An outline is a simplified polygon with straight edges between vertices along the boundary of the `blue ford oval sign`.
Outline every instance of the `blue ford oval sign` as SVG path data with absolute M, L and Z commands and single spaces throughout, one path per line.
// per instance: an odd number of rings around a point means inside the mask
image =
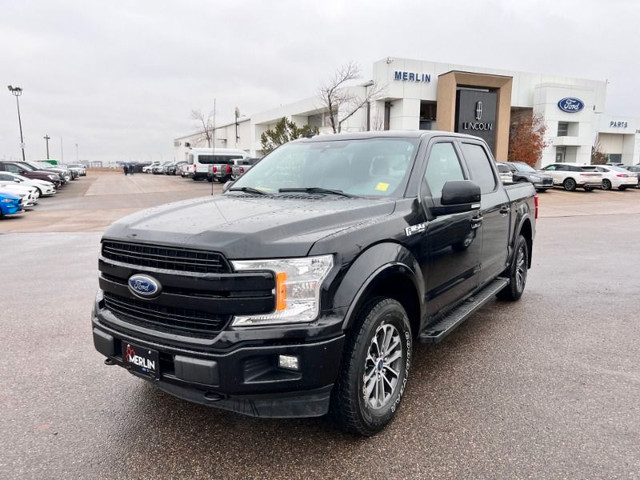
M 161 286 L 159 282 L 151 276 L 142 274 L 136 274 L 129 277 L 128 284 L 129 290 L 135 295 L 144 298 L 153 298 L 161 293 Z
M 557 105 L 559 109 L 565 112 L 570 113 L 576 113 L 580 111 L 584 108 L 584 103 L 580 99 L 571 97 L 567 97 L 560 100 Z

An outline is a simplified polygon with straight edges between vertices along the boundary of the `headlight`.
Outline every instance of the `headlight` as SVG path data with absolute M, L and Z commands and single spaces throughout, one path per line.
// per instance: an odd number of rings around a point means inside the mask
M 315 320 L 319 313 L 319 305 L 320 289 L 324 280 L 333 266 L 333 255 L 328 255 L 303 258 L 238 261 L 231 262 L 236 271 L 259 271 L 269 270 L 274 272 L 276 283 L 275 293 L 276 299 L 276 307 L 274 312 L 267 314 L 261 314 L 246 316 L 235 316 L 233 326 L 251 326 L 256 325 L 309 322 Z
M 0 202 L 5 203 L 9 203 L 14 202 L 14 200 L 9 198 L 3 198 Z
M 530 180 L 536 182 L 541 180 L 541 178 L 540 177 L 535 175 L 531 175 L 530 178 Z
M 50 180 L 54 180 L 56 179 L 56 175 L 47 175 L 47 176 Z

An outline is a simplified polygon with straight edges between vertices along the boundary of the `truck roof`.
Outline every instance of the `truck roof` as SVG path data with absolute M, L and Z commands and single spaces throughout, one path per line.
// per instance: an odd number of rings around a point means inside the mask
M 457 137 L 477 140 L 480 137 L 453 132 L 433 130 L 423 131 L 396 131 L 391 130 L 387 131 L 377 131 L 331 134 L 322 134 L 309 138 L 305 138 L 297 139 L 296 142 L 311 142 L 331 140 L 351 140 L 373 138 L 404 138 L 411 139 L 441 136 Z

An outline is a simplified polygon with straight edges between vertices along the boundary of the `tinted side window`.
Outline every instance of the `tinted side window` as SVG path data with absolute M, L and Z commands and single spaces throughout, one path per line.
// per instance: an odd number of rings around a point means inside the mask
M 462 143 L 462 148 L 471 176 L 471 180 L 475 181 L 481 188 L 481 193 L 488 193 L 492 192 L 496 189 L 497 183 L 491 165 L 491 161 L 482 146 L 475 144 Z
M 431 192 L 432 197 L 441 197 L 443 185 L 448 181 L 464 180 L 464 175 L 459 160 L 452 143 L 435 143 L 432 148 L 429 155 L 425 176 L 425 180 Z

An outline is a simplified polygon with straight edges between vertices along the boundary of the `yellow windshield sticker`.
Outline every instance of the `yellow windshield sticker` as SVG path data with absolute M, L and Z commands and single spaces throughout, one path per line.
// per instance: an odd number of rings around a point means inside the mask
M 388 183 L 380 182 L 375 186 L 376 190 L 381 191 L 387 191 L 389 186 L 389 184 Z

